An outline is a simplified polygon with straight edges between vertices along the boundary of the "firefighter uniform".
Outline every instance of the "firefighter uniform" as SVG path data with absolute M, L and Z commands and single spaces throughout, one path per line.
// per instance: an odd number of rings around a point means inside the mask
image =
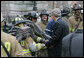
M 70 32 L 73 32 L 76 27 L 78 24 L 80 20 L 80 18 L 75 18 L 75 16 L 71 16 L 69 19 L 69 23 L 67 24 L 69 24 L 69 28 Z M 81 29 L 83 28 L 83 21 L 82 21 L 79 26 L 78 28 Z M 76 22 L 76 20 L 77 20 L 77 21 Z
M 40 43 L 35 43 L 35 41 L 30 37 L 32 36 L 29 36 L 25 39 L 20 41 L 20 43 L 24 50 L 23 50 L 25 54 L 27 54 L 31 56 L 31 52 L 32 53 L 30 49 L 29 50 L 29 45 L 32 44 L 36 46 L 37 50 L 43 49 L 42 48 L 42 44 Z M 17 23 L 15 25 L 20 27 L 20 28 L 24 27 L 24 24 L 22 22 L 24 21 L 22 20 L 18 19 L 20 20 L 17 19 Z M 37 55 L 34 55 L 34 57 L 37 57 Z M 16 20 L 16 19 L 15 18 L 15 20 Z M 38 39 L 38 38 L 37 37 L 37 39 Z
M 39 26 L 42 30 L 43 32 L 46 27 L 46 24 L 44 24 L 41 22 L 38 23 Z
M 76 3 L 75 2 L 72 6 L 73 12 L 74 10 L 74 15 L 69 18 L 69 23 L 70 31 L 73 32 L 74 30 L 75 29 L 76 29 L 78 24 L 79 24 L 78 28 L 81 29 L 83 28 L 83 23 L 82 18 L 83 20 L 83 14 L 82 16 L 83 12 L 81 12 L 82 8 L 82 6 L 80 4 Z M 79 23 L 80 21 L 80 25 Z
M 44 32 L 46 28 L 46 26 L 48 22 L 48 17 L 49 15 L 46 10 L 42 10 L 41 14 L 40 15 L 41 20 L 38 24 L 39 26 L 42 30 Z M 38 53 L 38 57 L 48 57 L 48 53 L 47 49 L 42 49 L 44 50 L 40 50 Z M 45 20 L 41 17 L 44 15 L 48 16 L 47 17 L 47 20 Z
M 1 32 L 1 40 L 4 44 L 4 45 L 7 49 L 7 50 L 9 53 L 11 57 L 30 57 L 30 56 L 23 53 L 23 50 L 20 45 L 17 41 L 16 38 L 8 34 L 3 32 L 2 30 Z M 8 57 L 5 51 L 2 46 L 1 44 L 1 57 Z
M 22 46 L 24 54 L 26 54 L 32 57 L 31 52 L 29 48 L 29 44 L 32 43 L 32 40 L 29 40 L 33 38 L 29 37 L 24 40 L 21 40 L 20 43 L 21 47 Z
M 38 42 L 37 44 L 31 37 L 30 35 L 29 37 L 23 40 L 22 39 L 20 43 L 21 45 L 24 49 L 24 53 L 27 53 L 29 55 L 31 52 L 29 48 L 29 45 L 32 44 L 36 46 L 37 50 L 38 51 L 42 49 L 42 45 L 43 44 L 39 43 L 41 39 L 40 36 L 39 38 L 38 36 L 36 41 Z M 24 26 L 20 25 L 18 26 L 22 27 Z M 37 57 L 37 55 L 34 55 L 34 57 Z
M 16 38 L 14 36 L 12 36 L 10 34 L 8 34 L 2 31 L 2 27 L 4 25 L 4 19 L 1 12 L 1 57 L 9 57 L 10 55 L 11 57 L 30 57 L 30 56 L 23 53 L 23 50 L 19 43 L 17 42 Z M 6 50 L 8 51 L 8 53 L 6 53 Z M 4 42 L 2 43 L 2 42 Z M 4 48 L 4 47 L 6 47 Z M 7 48 L 5 49 L 5 48 Z M 9 54 L 9 55 L 8 54 Z
M 38 51 L 38 57 L 48 57 L 48 53 L 47 49 L 43 49 L 43 50 Z M 43 30 L 41 31 L 44 31 L 46 27 L 46 25 L 45 23 L 44 25 L 42 21 L 38 23 L 39 27 Z

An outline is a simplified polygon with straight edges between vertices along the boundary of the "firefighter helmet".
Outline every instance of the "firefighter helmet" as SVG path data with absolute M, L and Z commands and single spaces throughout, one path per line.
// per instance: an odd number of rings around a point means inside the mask
M 42 10 L 41 15 L 40 13 L 40 18 L 43 14 L 44 15 L 50 16 L 49 15 L 46 10 Z
M 81 5 L 76 3 L 76 4 L 73 5 L 72 9 L 75 10 L 82 10 L 82 6 Z
M 37 15 L 35 11 L 32 11 L 31 14 L 31 18 L 37 19 L 38 16 Z
M 30 12 L 24 15 L 24 16 L 27 20 L 31 20 L 31 13 Z
M 24 22 L 23 18 L 19 17 L 15 17 L 12 21 L 13 24 L 16 25 Z
M 64 15 L 66 15 L 70 13 L 70 9 L 67 7 L 63 7 L 62 11 L 61 9 L 61 13 L 62 17 Z

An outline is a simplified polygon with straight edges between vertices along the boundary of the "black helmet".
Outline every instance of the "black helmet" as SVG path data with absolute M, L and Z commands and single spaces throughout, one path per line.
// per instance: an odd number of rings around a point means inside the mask
M 44 15 L 50 16 L 49 15 L 46 10 L 42 10 L 41 15 L 40 13 L 40 18 L 43 14 Z
M 62 11 L 61 9 L 61 14 L 62 16 L 66 15 L 70 13 L 70 8 L 66 7 L 63 7 Z
M 31 13 L 29 11 L 29 13 L 24 15 L 24 16 L 27 20 L 31 20 Z
M 33 18 L 37 19 L 38 16 L 37 15 L 35 11 L 31 12 L 31 18 Z

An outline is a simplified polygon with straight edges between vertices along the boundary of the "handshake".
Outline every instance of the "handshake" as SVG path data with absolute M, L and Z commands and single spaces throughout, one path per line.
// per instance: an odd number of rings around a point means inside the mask
M 45 43 L 49 41 L 50 40 L 46 40 L 44 41 L 46 42 L 41 44 L 42 49 L 46 49 L 47 48 L 45 44 Z
M 29 47 L 30 51 L 34 52 L 38 51 L 42 49 L 46 49 L 47 48 L 44 43 L 37 43 L 37 45 L 34 41 L 34 44 L 30 44 Z M 49 40 L 44 40 L 47 42 Z M 36 45 L 35 46 L 35 44 L 36 44 Z

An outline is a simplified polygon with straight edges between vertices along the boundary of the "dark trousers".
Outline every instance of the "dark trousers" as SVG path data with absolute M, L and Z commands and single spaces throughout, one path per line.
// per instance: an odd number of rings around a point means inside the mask
M 48 57 L 61 57 L 61 53 L 62 47 L 61 46 L 58 46 L 50 48 L 48 50 Z

